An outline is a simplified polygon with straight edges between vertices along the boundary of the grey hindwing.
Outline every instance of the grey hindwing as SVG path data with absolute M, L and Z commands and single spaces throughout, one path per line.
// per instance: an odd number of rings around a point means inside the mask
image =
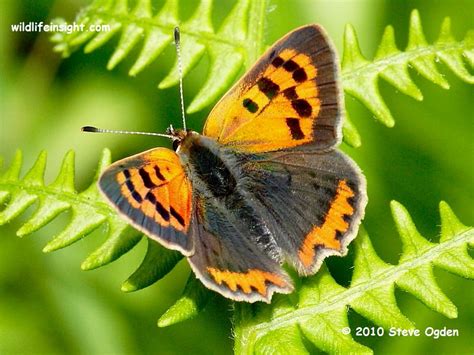
M 334 151 L 323 153 L 306 149 L 274 152 L 257 155 L 253 155 L 243 167 L 243 171 L 246 176 L 246 188 L 253 197 L 255 211 L 266 223 L 285 258 L 289 262 L 302 274 L 312 274 L 316 272 L 325 256 L 333 254 L 345 255 L 347 244 L 354 238 L 363 214 L 367 200 L 365 179 L 356 165 L 342 152 Z M 337 236 L 343 246 L 340 250 L 316 250 L 316 258 L 310 268 L 303 265 L 298 257 L 298 253 L 305 238 L 311 230 L 323 224 L 337 192 L 338 183 L 344 179 L 355 195 L 348 201 L 355 211 L 352 215 L 343 217 L 350 226 L 346 232 Z

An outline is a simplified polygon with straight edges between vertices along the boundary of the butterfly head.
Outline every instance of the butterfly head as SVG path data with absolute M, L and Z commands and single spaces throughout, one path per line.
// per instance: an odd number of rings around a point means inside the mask
M 178 151 L 177 150 L 181 144 L 181 143 L 189 133 L 189 130 L 181 129 L 174 129 L 174 128 L 170 123 L 170 125 L 166 130 L 166 134 L 170 136 L 172 140 L 172 145 L 174 151 Z

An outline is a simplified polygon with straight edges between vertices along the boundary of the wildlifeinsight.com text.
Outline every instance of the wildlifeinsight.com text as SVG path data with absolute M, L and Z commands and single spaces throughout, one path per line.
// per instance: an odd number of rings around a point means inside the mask
M 48 23 L 42 22 L 22 22 L 11 25 L 11 31 L 14 32 L 64 32 L 68 34 L 75 32 L 82 32 L 86 31 L 91 32 L 106 32 L 110 31 L 110 25 L 106 24 L 94 24 L 87 26 L 83 24 L 71 23 L 72 24 L 62 23 L 56 23 L 52 22 Z

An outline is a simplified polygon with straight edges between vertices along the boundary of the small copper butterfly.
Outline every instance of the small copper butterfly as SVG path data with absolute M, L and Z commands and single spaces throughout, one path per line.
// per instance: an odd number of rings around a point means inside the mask
M 317 272 L 324 258 L 330 255 L 346 255 L 348 245 L 356 236 L 367 201 L 365 178 L 355 163 L 336 148 L 340 142 L 343 104 L 335 50 L 324 30 L 319 25 L 309 25 L 294 30 L 275 43 L 217 104 L 208 117 L 202 134 L 187 129 L 179 130 L 169 129 L 174 149 L 156 148 L 116 162 L 106 169 L 98 181 L 101 192 L 126 220 L 148 236 L 168 248 L 177 250 L 186 256 L 193 271 L 205 286 L 233 300 L 250 302 L 261 301 L 270 302 L 273 292 L 290 293 L 293 289 L 293 282 L 281 265 L 286 262 L 295 268 L 300 275 L 311 275 Z M 84 127 L 85 131 L 95 131 L 90 127 Z

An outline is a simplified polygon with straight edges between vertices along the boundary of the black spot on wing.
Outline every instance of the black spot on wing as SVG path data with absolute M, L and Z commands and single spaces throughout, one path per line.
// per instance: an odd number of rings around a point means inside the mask
M 343 220 L 347 223 L 350 224 L 352 222 L 353 216 L 353 215 L 344 214 L 343 216 Z
M 299 68 L 293 72 L 292 76 L 295 81 L 299 83 L 301 83 L 307 80 L 307 75 L 304 69 L 304 68 L 299 67 L 301 68 Z
M 166 179 L 161 173 L 161 172 L 159 167 L 155 165 L 154 167 L 155 173 L 158 178 L 159 179 L 163 181 L 167 180 Z
M 129 170 L 128 169 L 124 169 L 126 170 L 123 170 L 123 173 L 126 179 L 129 179 L 131 175 L 130 174 Z
M 183 226 L 185 225 L 185 221 L 183 217 L 172 207 L 170 205 L 170 212 L 173 217 Z
M 155 208 L 156 210 L 165 221 L 169 221 L 170 217 L 169 213 L 159 201 L 156 201 L 155 204 Z
M 300 68 L 298 64 L 294 61 L 290 59 L 291 60 L 286 61 L 283 65 L 283 67 L 286 71 L 291 72 L 292 72 Z
M 131 193 L 131 196 L 139 203 L 143 202 L 142 201 L 142 198 L 140 194 L 136 191 L 134 185 L 131 180 L 127 180 L 125 183 L 127 187 Z
M 250 285 L 251 293 L 259 293 L 259 292 L 258 288 L 252 285 Z M 250 309 L 254 309 L 253 307 Z
M 283 95 L 289 100 L 294 100 L 298 99 L 298 96 L 296 92 L 296 88 L 294 87 L 289 87 L 283 91 Z
M 145 198 L 146 199 L 153 204 L 157 203 L 156 202 L 156 198 L 154 194 L 149 191 L 146 195 Z
M 242 103 L 242 104 L 248 111 L 252 113 L 256 113 L 257 112 L 259 108 L 257 104 L 252 100 L 248 98 L 245 98 Z
M 304 134 L 302 130 L 301 129 L 299 119 L 295 118 L 287 118 L 286 121 L 287 126 L 289 127 L 292 138 L 296 140 L 299 140 L 304 138 Z
M 133 181 L 127 180 L 125 183 L 130 192 L 136 191 L 135 190 L 135 188 L 133 183 L 131 182 Z
M 310 117 L 312 113 L 312 108 L 310 104 L 306 100 L 302 99 L 296 99 L 298 100 L 293 100 L 291 103 L 294 109 L 298 114 L 299 115 L 303 117 Z
M 152 181 L 149 174 L 144 168 L 140 168 L 139 171 L 139 173 L 142 179 L 145 186 L 146 187 L 149 189 L 156 187 L 156 186 Z
M 143 202 L 142 201 L 142 198 L 140 194 L 136 191 L 132 191 L 132 193 L 131 194 L 134 199 L 139 203 Z
M 272 60 L 271 64 L 275 67 L 277 68 L 281 66 L 284 62 L 284 60 L 280 57 L 278 56 Z
M 257 84 L 260 91 L 266 95 L 269 100 L 270 98 L 270 100 L 277 95 L 280 89 L 279 85 L 278 85 L 268 78 L 262 77 L 262 78 L 258 80 Z
M 154 194 L 150 191 L 146 194 L 145 199 L 147 200 L 154 205 L 155 205 L 155 209 L 165 221 L 169 221 L 170 217 L 169 213 L 164 207 L 156 198 Z

